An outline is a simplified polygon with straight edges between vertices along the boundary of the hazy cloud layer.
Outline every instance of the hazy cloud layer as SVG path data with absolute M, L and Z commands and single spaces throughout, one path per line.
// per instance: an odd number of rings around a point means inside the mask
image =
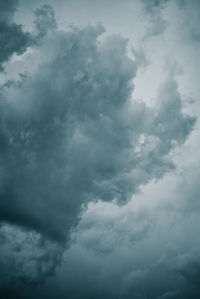
M 56 21 L 53 8 L 49 5 L 44 5 L 35 10 L 35 25 L 37 34 L 36 38 L 36 42 L 38 38 L 39 40 L 45 36 L 48 32 L 49 31 L 55 30 L 57 27 Z
M 146 0 L 142 0 L 138 2 L 141 2 L 143 5 L 144 9 L 144 13 L 147 15 L 148 25 L 145 32 L 143 39 L 148 39 L 152 37 L 157 36 L 163 33 L 166 28 L 167 24 L 165 20 L 163 18 L 161 12 L 162 14 L 162 10 L 165 6 L 165 3 L 169 0 L 149 0 L 151 1 Z

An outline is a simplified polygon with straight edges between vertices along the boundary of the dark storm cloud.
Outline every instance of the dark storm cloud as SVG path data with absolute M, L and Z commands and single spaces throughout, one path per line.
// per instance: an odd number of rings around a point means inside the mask
M 167 172 L 175 167 L 170 153 L 175 147 L 184 144 L 193 127 L 196 119 L 182 112 L 182 101 L 176 82 L 170 79 L 166 80 L 161 87 L 154 105 L 150 107 L 143 102 L 132 99 L 134 87 L 133 82 L 138 68 L 142 63 L 143 57 L 136 54 L 133 62 L 126 54 L 127 41 L 118 35 L 102 38 L 104 29 L 101 25 L 82 28 L 74 27 L 66 32 L 56 30 L 56 22 L 52 8 L 46 5 L 36 10 L 34 41 L 39 41 L 36 46 L 38 58 L 36 71 L 28 76 L 22 76 L 18 82 L 10 81 L 0 88 L 0 221 L 14 225 L 2 226 L 0 232 L 2 243 L 0 251 L 0 265 L 1 287 L 5 295 L 11 284 L 21 281 L 27 284 L 37 284 L 44 281 L 46 277 L 54 273 L 55 268 L 60 262 L 65 242 L 70 238 L 70 232 L 78 222 L 83 205 L 93 200 L 111 201 L 115 199 L 117 203 L 123 204 L 145 184 L 154 179 L 160 179 Z M 153 221 L 145 209 L 136 213 L 123 215 L 119 207 L 113 222 L 109 219 L 100 225 L 93 226 L 91 221 L 82 221 L 79 228 L 89 227 L 91 236 L 81 234 L 83 247 L 106 256 L 113 252 L 113 247 L 117 247 L 124 243 L 136 243 L 149 235 Z M 147 286 L 150 298 L 155 298 L 155 294 L 165 297 L 174 294 L 160 278 L 161 266 L 156 264 L 155 268 L 134 269 L 125 265 L 129 271 L 128 276 L 124 278 L 125 289 L 118 297 L 128 298 L 134 294 L 136 298 L 145 298 L 142 292 L 143 281 Z M 106 291 L 99 294 L 99 298 L 117 298 L 114 287 L 119 280 L 114 278 L 106 287 Z M 84 292 L 81 288 L 73 298 L 88 298 L 97 294 L 98 287 L 95 281 L 95 285 Z M 9 28 L 22 28 L 10 22 L 15 5 L 5 13 L 8 17 L 2 21 Z M 128 236 L 119 238 L 121 234 L 126 234 L 126 228 L 133 215 L 135 220 L 134 229 L 130 226 Z M 3 58 L 2 63 L 8 60 L 14 52 L 21 54 L 28 44 L 19 50 L 12 50 L 7 58 Z M 158 280 L 162 283 L 158 290 L 149 292 L 150 284 L 155 286 Z M 55 297 L 56 287 L 48 297 L 66 298 L 66 293 Z M 90 281 L 90 273 L 78 273 Z M 67 291 L 71 291 L 78 280 L 74 280 Z M 116 230 L 110 243 L 109 237 L 114 228 Z M 183 276 L 182 267 L 174 269 Z M 118 224 L 123 219 L 124 226 L 116 226 L 115 219 Z M 165 281 L 168 273 L 168 269 L 164 275 Z M 14 295 L 10 289 L 11 298 Z M 34 57 L 34 53 L 29 56 Z
M 18 1 L 12 0 L 6 1 L 8 0 L 1 0 L 0 5 L 0 61 L 0 71 L 4 71 L 4 63 L 8 61 L 13 54 L 16 53 L 17 55 L 21 55 L 27 48 L 30 44 L 31 42 L 31 37 L 29 33 L 27 33 L 22 30 L 22 26 L 12 22 L 12 18 L 16 10 L 18 5 Z
M 44 283 L 46 277 L 54 274 L 56 266 L 60 263 L 62 255 L 63 248 L 54 242 L 51 242 L 45 239 L 41 235 L 34 233 L 12 226 L 8 225 L 2 225 L 0 228 L 0 241 L 1 245 L 0 250 L 0 294 L 1 298 L 13 298 L 12 295 L 17 296 L 18 292 L 20 294 L 19 290 L 25 285 L 35 285 Z
M 1 94 L 1 170 L 2 174 L 0 216 L 2 220 L 27 226 L 45 234 L 55 239 L 64 240 L 67 233 L 75 223 L 83 203 L 96 199 L 109 200 L 116 198 L 120 202 L 124 202 L 143 184 L 147 183 L 150 179 L 162 177 L 164 173 L 174 166 L 168 155 L 174 143 L 181 144 L 185 141 L 194 123 L 194 118 L 182 114 L 180 95 L 173 80 L 165 83 L 155 107 L 149 108 L 142 102 L 130 101 L 133 85 L 131 81 L 134 77 L 138 66 L 126 56 L 126 45 L 127 41 L 119 36 L 111 36 L 99 42 L 98 37 L 104 31 L 100 25 L 96 27 L 89 26 L 83 29 L 73 29 L 67 32 L 55 32 L 45 40 L 41 47 L 42 52 L 47 52 L 47 57 L 32 77 L 25 80 L 17 87 L 4 87 Z

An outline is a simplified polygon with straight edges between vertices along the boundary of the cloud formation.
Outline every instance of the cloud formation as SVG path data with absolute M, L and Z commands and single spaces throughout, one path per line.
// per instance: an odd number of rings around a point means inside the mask
M 27 48 L 31 43 L 31 36 L 28 32 L 24 32 L 21 25 L 17 24 L 13 22 L 12 21 L 14 13 L 16 10 L 18 5 L 18 1 L 16 0 L 2 0 L 0 4 L 0 49 L 1 47 L 0 56 L 0 71 L 4 71 L 4 65 L 10 58 L 14 53 L 18 55 L 20 55 L 25 52 Z
M 33 76 L 25 79 L 18 85 L 4 86 L 1 93 L 1 177 L 2 175 L 0 214 L 2 220 L 27 226 L 58 240 L 65 239 L 66 233 L 76 221 L 82 205 L 91 200 L 99 199 L 111 201 L 115 198 L 120 202 L 126 201 L 141 185 L 146 183 L 153 178 L 160 178 L 167 171 L 173 167 L 173 163 L 168 155 L 175 144 L 182 144 L 192 129 L 195 119 L 181 112 L 181 99 L 174 81 L 167 81 L 163 86 L 154 107 L 150 108 L 146 107 L 144 103 L 131 100 L 133 85 L 132 80 L 137 72 L 137 64 L 126 55 L 126 40 L 118 36 L 107 37 L 100 42 L 98 38 L 104 29 L 100 25 L 95 28 L 91 26 L 81 29 L 75 28 L 70 31 L 53 33 L 41 44 L 41 51 L 47 51 L 47 59 L 41 63 Z
M 56 21 L 53 8 L 49 5 L 44 5 L 35 10 L 35 19 L 34 24 L 35 22 L 35 28 L 37 33 L 37 37 L 36 40 L 39 39 L 39 40 L 45 36 L 48 32 L 49 31 L 55 30 L 57 27 Z
M 0 238 L 1 242 L 0 255 L 0 294 L 2 298 L 8 298 L 5 296 L 13 296 L 13 292 L 18 294 L 23 285 L 30 285 L 43 284 L 47 277 L 54 274 L 55 268 L 60 262 L 62 256 L 63 248 L 56 243 L 48 240 L 44 238 L 39 234 L 32 232 L 27 232 L 27 231 L 11 225 L 1 225 L 0 230 Z
M 0 53 L 2 69 L 13 53 L 22 54 L 31 44 L 30 64 L 37 60 L 30 74 L 21 74 L 18 81 L 11 80 L 0 86 L 0 220 L 3 224 L 0 228 L 0 237 L 2 241 L 0 252 L 0 269 L 2 296 L 13 296 L 13 290 L 8 291 L 10 284 L 17 286 L 39 284 L 52 274 L 60 263 L 66 243 L 72 238 L 71 249 L 65 252 L 71 270 L 61 268 L 62 277 L 68 277 L 69 285 L 63 284 L 64 293 L 56 294 L 57 288 L 53 283 L 44 290 L 48 298 L 65 298 L 66 294 L 72 294 L 72 298 L 144 298 L 182 298 L 183 283 L 198 283 L 198 255 L 194 255 L 193 250 L 179 255 L 176 249 L 165 249 L 160 240 L 163 230 L 167 239 L 167 229 L 161 230 L 155 228 L 160 219 L 155 210 L 151 213 L 150 209 L 143 206 L 137 210 L 129 202 L 148 182 L 160 179 L 175 168 L 173 152 L 184 144 L 193 129 L 196 118 L 183 111 L 183 100 L 176 79 L 167 78 L 160 87 L 157 96 L 151 106 L 134 98 L 134 81 L 139 67 L 146 64 L 144 54 L 138 55 L 135 51 L 135 61 L 127 55 L 127 40 L 118 35 L 104 36 L 105 28 L 101 25 L 89 25 L 83 28 L 72 26 L 65 31 L 59 30 L 52 7 L 46 4 L 35 11 L 34 32 L 24 33 L 20 25 L 11 22 L 17 6 L 17 1 L 2 1 L 2 41 L 6 38 L 13 42 L 13 32 L 16 37 L 13 46 L 7 50 L 2 47 Z M 159 16 L 162 5 L 158 5 L 158 1 L 151 1 L 151 5 L 146 3 L 150 13 L 157 11 Z M 185 294 L 195 296 L 199 291 L 189 286 Z M 148 33 L 148 37 L 160 35 L 164 30 Z M 77 284 L 86 283 L 88 288 L 77 290 Z M 190 194 L 190 182 L 185 186 L 186 194 Z M 181 278 L 178 282 L 174 283 L 173 277 Z M 34 293 L 28 295 L 34 297 L 43 297 Z M 141 256 L 141 242 L 145 249 Z M 80 222 L 83 209 L 87 209 Z M 73 275 L 78 276 L 77 280 L 73 282 Z M 154 247 L 157 241 L 160 249 Z M 195 199 L 194 206 L 198 206 Z
M 165 6 L 168 0 L 149 0 L 151 1 L 146 0 L 142 0 L 138 2 L 141 2 L 143 5 L 145 14 L 147 15 L 148 23 L 143 39 L 149 39 L 149 38 L 157 36 L 163 33 L 167 26 L 167 24 L 165 20 L 163 19 L 162 14 L 162 10 Z

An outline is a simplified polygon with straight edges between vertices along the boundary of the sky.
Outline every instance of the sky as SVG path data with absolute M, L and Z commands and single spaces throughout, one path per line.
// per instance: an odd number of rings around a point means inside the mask
M 199 154 L 200 140 L 200 87 L 199 83 L 200 71 L 200 2 L 195 0 L 0 0 L 0 297 L 4 299 L 68 298 L 75 299 L 200 299 L 200 186 Z

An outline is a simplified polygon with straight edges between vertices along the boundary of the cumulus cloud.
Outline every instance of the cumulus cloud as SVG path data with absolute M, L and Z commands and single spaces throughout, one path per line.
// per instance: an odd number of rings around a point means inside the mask
M 176 289 L 167 289 L 172 286 L 166 282 L 166 278 L 173 270 L 188 278 L 193 276 L 181 270 L 189 264 L 168 268 L 163 260 L 156 261 L 147 253 L 149 246 L 154 249 L 152 242 L 160 238 L 156 238 L 147 243 L 155 223 L 148 209 L 142 207 L 137 210 L 125 204 L 150 181 L 160 179 L 168 172 L 175 169 L 172 152 L 186 141 L 195 124 L 195 118 L 183 112 L 182 99 L 176 81 L 169 78 L 162 84 L 153 105 L 147 105 L 141 100 L 134 100 L 134 79 L 144 57 L 135 52 L 135 61 L 127 55 L 127 40 L 118 35 L 103 36 L 104 29 L 102 25 L 79 28 L 74 26 L 67 31 L 58 30 L 53 10 L 48 4 L 36 10 L 35 30 L 32 34 L 33 50 L 29 57 L 33 62 L 37 51 L 37 64 L 30 75 L 21 75 L 18 81 L 9 81 L 0 88 L 0 221 L 5 224 L 0 228 L 0 236 L 2 240 L 1 259 L 2 294 L 6 296 L 10 284 L 38 284 L 54 272 L 55 268 L 60 262 L 66 242 L 73 237 L 74 244 L 67 255 L 72 257 L 72 272 L 67 289 L 67 293 L 75 292 L 72 298 L 88 298 L 97 293 L 98 286 L 105 283 L 105 270 L 107 281 L 98 296 L 106 298 L 126 298 L 144 298 L 148 294 L 150 298 L 176 296 Z M 83 293 L 74 289 L 77 282 L 70 281 L 78 268 L 79 284 L 84 271 L 79 271 L 82 262 L 86 273 L 87 286 L 91 286 L 91 272 L 87 271 L 92 258 L 98 267 L 93 270 L 96 276 L 92 278 L 94 286 Z M 1 22 L 9 29 L 18 28 L 22 37 L 26 35 L 19 26 L 11 22 L 17 2 L 8 1 L 4 6 L 4 16 Z M 25 41 L 22 48 L 15 47 L 5 53 L 2 47 L 2 65 L 15 53 L 22 54 L 28 45 Z M 77 232 L 71 233 L 81 217 L 81 210 L 92 201 L 97 204 L 91 204 L 77 227 Z M 53 284 L 48 289 L 48 298 L 55 298 L 56 288 Z M 107 263 L 113 253 L 111 263 L 101 271 L 99 264 L 104 258 Z M 140 243 L 146 242 L 146 250 L 142 258 Z M 135 258 L 141 261 L 144 256 L 147 265 L 142 266 Z M 127 254 L 127 259 L 118 264 L 115 262 Z M 152 10 L 157 9 L 157 2 L 152 2 Z M 165 269 L 163 277 L 159 277 L 161 269 Z M 82 249 L 85 261 L 80 261 Z M 159 287 L 151 290 L 159 280 Z M 66 297 L 66 293 L 62 293 L 58 298 Z M 4 30 L 6 36 L 11 36 Z M 108 214 L 104 213 L 105 208 Z
M 153 178 L 159 178 L 174 165 L 168 154 L 175 145 L 183 143 L 192 129 L 194 122 L 194 118 L 183 114 L 181 110 L 181 99 L 174 81 L 167 81 L 162 88 L 154 107 L 150 108 L 146 107 L 144 103 L 131 100 L 133 88 L 132 80 L 136 74 L 137 66 L 126 54 L 126 45 L 127 41 L 119 36 L 108 37 L 101 41 L 97 41 L 103 29 L 100 25 L 96 27 L 89 26 L 83 29 L 73 29 L 67 32 L 57 32 L 48 37 L 41 46 L 41 51 L 47 51 L 46 60 L 42 61 L 36 72 L 32 77 L 22 80 L 21 84 L 3 88 L 1 94 L 1 174 L 2 178 L 1 191 L 1 211 L 0 216 L 2 220 L 27 226 L 54 238 L 61 240 L 65 239 L 66 233 L 76 221 L 83 203 L 96 199 L 111 200 L 115 198 L 120 202 L 126 201 L 141 185 L 146 183 Z

